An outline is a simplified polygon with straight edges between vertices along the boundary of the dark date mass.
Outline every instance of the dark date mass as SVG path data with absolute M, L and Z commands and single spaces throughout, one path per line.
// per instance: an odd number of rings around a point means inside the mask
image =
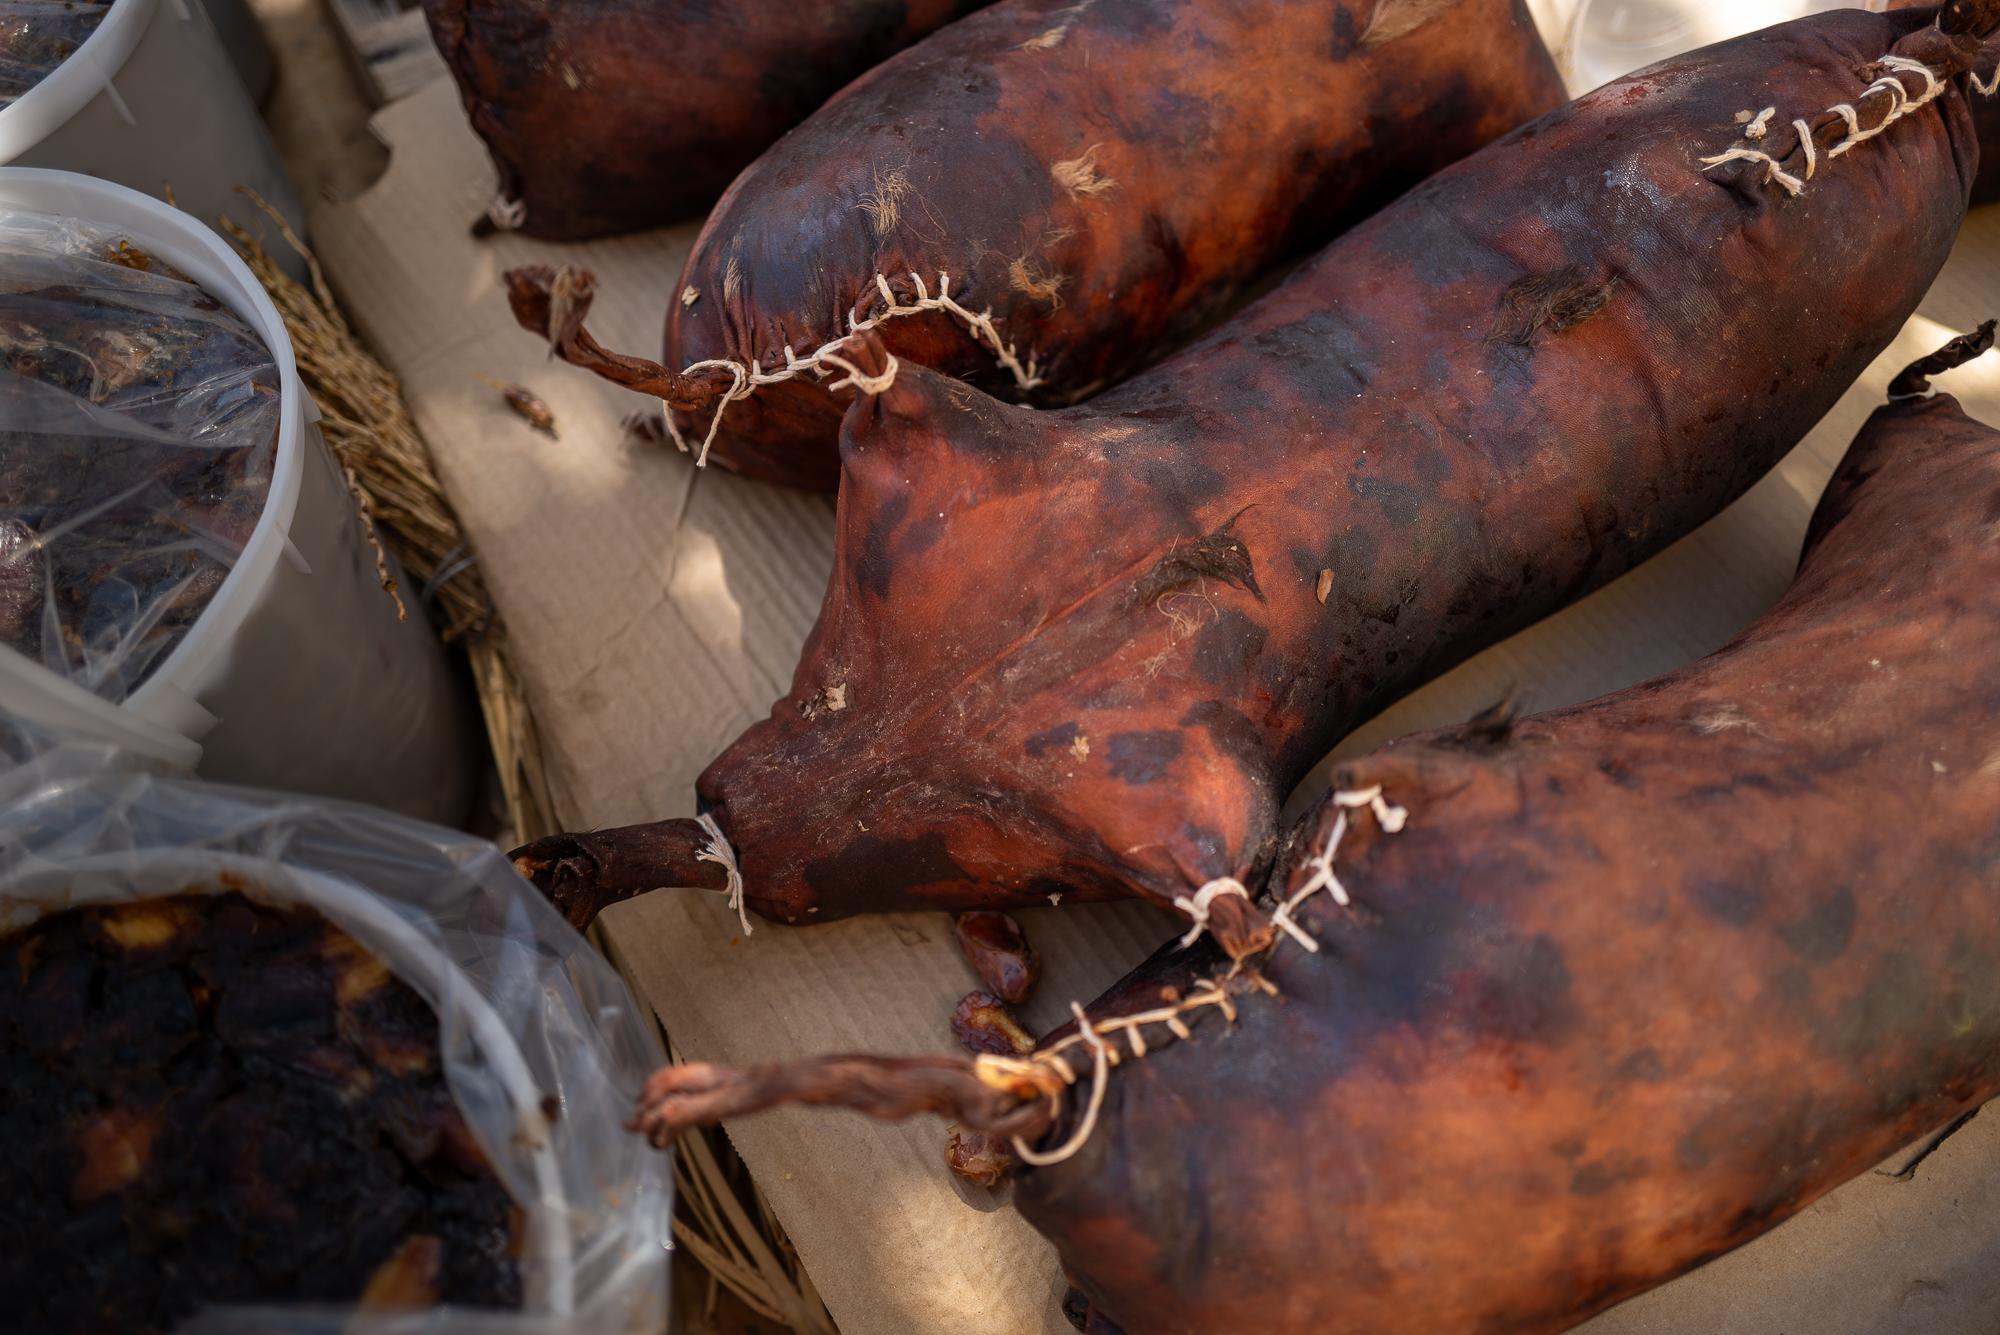
M 311 909 L 270 907 L 233 892 L 177 896 L 59 912 L 0 940 L 0 1137 L 0 1329 L 45 1334 L 166 1331 L 204 1305 L 286 1302 L 355 1303 L 375 1309 L 449 1303 L 508 1308 L 521 1306 L 521 1211 L 497 1180 L 445 1085 L 433 1009 L 364 948 Z

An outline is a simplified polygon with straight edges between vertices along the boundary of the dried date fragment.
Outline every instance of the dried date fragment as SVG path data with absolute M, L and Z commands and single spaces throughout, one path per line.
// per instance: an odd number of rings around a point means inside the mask
M 988 993 L 972 992 L 958 1002 L 951 1017 L 951 1030 L 962 1046 L 973 1053 L 1001 1056 L 1023 1056 L 1033 1051 L 1035 1042 L 1001 999 Z
M 449 1303 L 502 1309 L 521 1306 L 520 1210 L 494 1175 L 444 1081 L 437 1014 L 372 954 L 312 910 L 273 907 L 231 892 L 184 895 L 55 913 L 0 940 L 0 1134 L 8 1147 L 0 1166 L 0 1324 L 45 1335 L 166 1332 L 201 1306 L 287 1302 L 357 1303 L 372 1311 Z
M 499 391 L 508 408 L 534 428 L 552 439 L 558 439 L 554 412 L 541 397 L 525 386 L 481 376 L 477 377 Z
M 957 914 L 954 921 L 955 937 L 964 959 L 988 990 L 1007 1003 L 1018 1006 L 1028 999 L 1039 976 L 1039 960 L 1018 922 L 1003 911 L 972 911 Z
M 949 1129 L 945 1155 L 948 1168 L 957 1176 L 976 1185 L 990 1189 L 999 1185 L 1014 1168 L 1014 1159 L 1002 1141 L 985 1133 L 954 1125 Z

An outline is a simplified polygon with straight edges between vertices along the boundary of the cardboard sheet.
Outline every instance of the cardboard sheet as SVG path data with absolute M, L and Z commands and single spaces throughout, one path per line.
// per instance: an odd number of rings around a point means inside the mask
M 503 268 L 533 262 L 584 264 L 600 277 L 592 329 L 611 346 L 650 352 L 695 225 L 590 245 L 553 247 L 514 238 L 474 243 L 465 228 L 491 196 L 491 173 L 446 81 L 384 109 L 375 124 L 393 150 L 388 174 L 362 197 L 316 214 L 316 239 L 333 281 L 368 336 L 400 375 L 506 618 L 558 772 L 564 818 L 582 826 L 688 814 L 700 768 L 784 691 L 831 566 L 832 504 L 694 469 L 675 453 L 623 444 L 619 423 L 639 402 L 587 375 L 548 362 L 537 340 L 515 329 L 497 283 Z M 1977 216 L 1920 317 L 1785 465 L 1717 520 L 1631 576 L 1407 699 L 1341 748 L 1353 752 L 1407 729 L 1460 720 L 1512 690 L 1530 710 L 1587 698 L 1716 649 L 1786 586 L 1813 497 L 1894 370 L 2000 307 L 2000 209 Z M 943 1128 L 933 1120 L 888 1127 L 850 1116 L 780 1113 L 729 1128 L 847 1335 L 1064 1331 L 1054 1255 L 994 1194 L 957 1184 L 941 1167 Z M 1907 1182 L 1866 1177 L 1747 1250 L 1598 1320 L 1595 1335 L 1888 1331 L 1991 1332 L 2000 1297 L 2000 1117 L 1988 1114 L 1951 1141 Z M 747 941 L 714 895 L 664 892 L 620 906 L 605 916 L 612 947 L 686 1057 L 722 1061 L 773 1059 L 831 1050 L 925 1052 L 948 1046 L 948 1009 L 972 985 L 938 914 L 785 929 L 765 924 Z M 1164 916 L 1136 905 L 1023 913 L 1049 967 L 1029 1019 L 1045 1025 L 1119 975 L 1174 930 Z M 561 439 L 550 442 L 511 414 L 482 377 L 528 384 L 554 407 Z M 1949 382 L 1975 412 L 2000 423 L 2000 376 L 1990 359 Z

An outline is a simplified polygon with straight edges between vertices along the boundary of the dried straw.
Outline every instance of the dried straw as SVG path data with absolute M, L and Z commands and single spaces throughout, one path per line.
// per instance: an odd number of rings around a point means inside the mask
M 467 652 L 499 773 L 510 826 L 522 842 L 556 832 L 558 826 L 536 725 L 480 569 L 393 375 L 370 353 L 340 312 L 316 259 L 276 213 L 252 194 L 309 268 L 310 287 L 294 281 L 247 232 L 226 218 L 221 224 L 277 306 L 291 338 L 301 378 L 321 410 L 321 431 L 345 473 L 379 552 L 386 547 L 420 590 L 418 602 L 438 604 L 441 636 Z M 681 1136 L 676 1153 L 677 1210 L 671 1228 L 681 1247 L 709 1273 L 711 1307 L 716 1285 L 728 1289 L 758 1316 L 806 1335 L 837 1335 L 837 1331 L 773 1213 L 720 1133 Z M 383 562 L 384 588 L 399 593 Z
M 726 1287 L 756 1315 L 802 1335 L 839 1335 L 836 1328 L 767 1202 L 719 1131 L 699 1131 L 677 1139 L 675 1169 L 677 1208 L 673 1224 L 674 1239 L 707 1271 L 712 1285 Z

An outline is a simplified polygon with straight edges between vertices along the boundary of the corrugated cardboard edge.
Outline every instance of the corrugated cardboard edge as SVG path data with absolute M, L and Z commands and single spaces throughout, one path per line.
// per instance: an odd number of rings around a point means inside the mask
M 318 242 L 336 284 L 364 331 L 399 375 L 509 623 L 574 824 L 611 824 L 688 811 L 698 769 L 784 690 L 831 565 L 829 502 L 764 488 L 621 442 L 618 424 L 640 401 L 546 360 L 535 340 L 515 330 L 496 282 L 501 269 L 527 261 L 583 263 L 600 275 L 596 332 L 613 346 L 649 351 L 695 226 L 576 247 L 468 239 L 464 227 L 486 204 L 491 177 L 448 84 L 436 84 L 381 113 L 375 125 L 395 151 L 389 175 L 362 198 L 316 215 Z M 1341 747 L 1347 754 L 1408 729 L 1461 719 L 1512 690 L 1530 710 L 1590 697 L 1714 650 L 1787 584 L 1812 498 L 1896 368 L 1987 314 L 1975 293 L 2000 294 L 2000 214 L 1977 216 L 1924 312 L 1782 468 L 1716 521 L 1628 578 L 1406 700 Z M 1054 1256 L 997 1197 L 957 1184 L 940 1169 L 943 1129 L 933 1122 L 887 1127 L 852 1116 L 802 1113 L 747 1120 L 730 1132 L 847 1333 L 1063 1331 Z M 766 926 L 747 941 L 711 896 L 664 892 L 619 907 L 605 921 L 633 978 L 689 1058 L 744 1062 L 835 1050 L 914 1052 L 945 1048 L 948 1007 L 971 984 L 940 916 L 905 916 L 795 930 Z M 1951 1298 L 1980 1269 L 1953 1229 L 2000 1238 L 2000 1209 L 1983 1192 L 2000 1145 L 1977 1120 L 1909 1184 L 1864 1179 L 1745 1251 L 1600 1319 L 1593 1331 L 1612 1332 L 1894 1330 L 1919 1296 L 1929 1331 L 1984 1331 L 1990 1291 Z M 1049 967 L 1030 1019 L 1051 1023 L 1070 997 L 1088 998 L 1167 936 L 1164 919 L 1136 905 L 1025 914 Z M 480 376 L 529 384 L 555 408 L 562 439 L 548 443 L 501 406 Z M 1977 369 L 1948 382 L 1975 412 L 2000 423 L 2000 377 Z

